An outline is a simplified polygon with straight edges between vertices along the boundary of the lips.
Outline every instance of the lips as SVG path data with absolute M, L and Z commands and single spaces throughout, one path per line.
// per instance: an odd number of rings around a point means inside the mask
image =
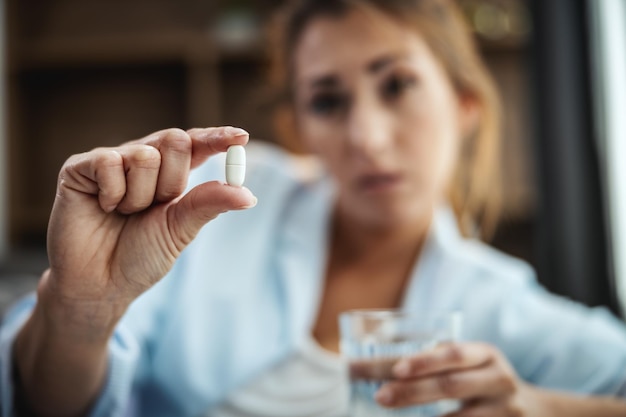
M 358 189 L 364 192 L 385 192 L 390 191 L 397 187 L 401 182 L 402 176 L 398 174 L 388 173 L 374 173 L 372 174 L 366 174 L 359 177 L 356 182 Z

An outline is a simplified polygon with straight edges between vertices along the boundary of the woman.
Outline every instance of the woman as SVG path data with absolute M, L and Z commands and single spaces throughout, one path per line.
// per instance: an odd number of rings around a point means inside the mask
M 491 84 L 452 0 L 308 1 L 295 4 L 284 16 L 275 81 L 287 87 L 281 120 L 295 132 L 301 144 L 318 157 L 328 175 L 302 171 L 297 159 L 269 146 L 249 145 L 248 186 L 260 197 L 254 210 L 222 214 L 254 207 L 258 201 L 249 190 L 215 182 L 224 163 L 215 156 L 233 144 L 247 144 L 248 133 L 232 128 L 166 130 L 112 149 L 99 149 L 71 157 L 62 168 L 48 236 L 50 267 L 42 276 L 37 299 L 15 309 L 4 326 L 2 338 L 2 415 L 11 415 L 13 391 L 18 408 L 29 408 L 41 416 L 111 415 L 182 416 L 329 416 L 345 414 L 345 382 L 338 351 L 337 314 L 353 308 L 463 309 L 466 339 L 480 341 L 446 345 L 396 363 L 392 379 L 375 396 L 380 405 L 400 408 L 446 398 L 462 400 L 457 416 L 624 416 L 626 403 L 616 397 L 626 395 L 626 330 L 604 310 L 589 310 L 549 295 L 536 286 L 528 267 L 460 234 L 489 233 L 498 210 L 493 196 L 497 147 L 497 101 Z M 190 169 L 196 167 L 188 193 L 184 194 Z

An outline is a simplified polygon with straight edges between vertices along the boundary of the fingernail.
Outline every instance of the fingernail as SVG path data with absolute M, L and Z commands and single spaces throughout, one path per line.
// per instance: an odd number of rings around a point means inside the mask
M 103 211 L 108 214 L 112 213 L 116 208 L 118 206 L 114 204 L 115 205 L 105 206 L 107 207 L 102 207 Z
M 399 361 L 393 368 L 393 372 L 397 378 L 404 378 L 410 376 L 411 371 L 411 367 L 409 363 L 405 361 Z
M 228 135 L 233 136 L 249 136 L 249 133 L 243 129 L 234 127 L 227 127 L 225 130 Z
M 375 400 L 381 404 L 384 405 L 392 405 L 393 401 L 393 394 L 391 390 L 387 388 L 381 388 L 375 395 Z
M 258 200 L 256 196 L 254 196 L 253 195 L 251 204 L 248 205 L 243 207 L 245 209 L 249 209 L 255 207 L 257 204 Z

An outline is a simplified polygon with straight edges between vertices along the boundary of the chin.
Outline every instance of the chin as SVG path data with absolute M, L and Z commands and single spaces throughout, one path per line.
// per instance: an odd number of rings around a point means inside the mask
M 400 227 L 405 227 L 421 223 L 432 215 L 432 204 L 423 201 L 419 202 L 397 202 L 382 204 L 364 204 L 360 206 L 359 215 L 363 222 L 376 228 L 385 228 L 390 229 Z

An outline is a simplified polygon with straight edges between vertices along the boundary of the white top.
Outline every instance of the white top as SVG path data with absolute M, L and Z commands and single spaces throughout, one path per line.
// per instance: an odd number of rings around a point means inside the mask
M 241 399 L 262 376 L 282 374 L 273 368 L 289 367 L 292 358 L 302 356 L 301 341 L 310 336 L 323 290 L 330 225 L 336 194 L 327 177 L 308 181 L 301 180 L 292 157 L 270 145 L 246 145 L 248 177 L 246 184 L 260 200 L 255 209 L 224 213 L 204 227 L 167 276 L 131 304 L 109 344 L 108 378 L 89 417 L 197 417 L 226 404 L 244 404 Z M 413 268 L 402 307 L 409 312 L 458 310 L 463 312 L 463 339 L 490 343 L 503 352 L 522 380 L 541 387 L 583 394 L 626 396 L 626 326 L 602 308 L 591 309 L 552 295 L 539 286 L 529 266 L 459 234 L 453 213 L 445 207 L 438 207 L 423 251 Z M 34 295 L 19 303 L 5 315 L 0 331 L 0 416 L 13 416 L 12 346 L 36 301 Z M 219 155 L 194 171 L 190 186 L 223 177 L 225 157 Z M 293 409 L 284 413 L 271 411 L 273 416 L 304 414 L 308 403 L 289 401 Z M 282 392 L 294 390 L 300 378 L 273 379 L 282 382 Z M 302 396 L 313 399 L 313 388 Z
M 233 393 L 218 407 L 210 411 L 207 415 L 213 417 L 341 417 L 347 416 L 349 400 L 349 383 L 345 363 L 340 356 L 324 349 L 313 338 L 307 338 L 292 355 L 263 373 L 251 382 Z

